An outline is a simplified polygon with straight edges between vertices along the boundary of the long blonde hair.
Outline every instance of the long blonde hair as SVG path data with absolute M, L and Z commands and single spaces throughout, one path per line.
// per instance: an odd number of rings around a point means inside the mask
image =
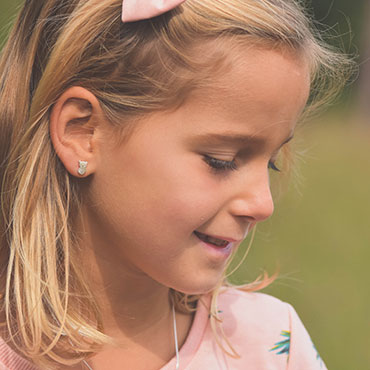
M 41 368 L 53 368 L 60 364 L 74 364 L 96 351 L 110 340 L 104 334 L 99 309 L 88 283 L 84 279 L 79 270 L 78 243 L 73 233 L 72 224 L 80 209 L 78 181 L 68 174 L 55 153 L 49 137 L 49 114 L 58 97 L 69 87 L 76 85 L 85 87 L 97 97 L 108 120 L 124 134 L 128 118 L 178 106 L 191 90 L 209 84 L 209 79 L 227 57 L 227 49 L 199 57 L 193 50 L 202 43 L 215 40 L 228 40 L 228 45 L 239 47 L 253 43 L 270 47 L 284 47 L 303 54 L 310 63 L 312 92 L 309 106 L 316 108 L 336 95 L 347 78 L 351 64 L 346 57 L 326 46 L 312 27 L 301 6 L 292 0 L 189 0 L 171 12 L 150 20 L 125 25 L 120 21 L 122 0 L 28 0 L 22 9 L 0 59 L 0 163 L 1 199 L 0 232 L 0 269 L 1 321 L 12 345 L 24 356 Z M 178 307 L 186 307 L 197 298 L 173 292 Z M 266 284 L 266 279 L 246 288 L 253 291 Z

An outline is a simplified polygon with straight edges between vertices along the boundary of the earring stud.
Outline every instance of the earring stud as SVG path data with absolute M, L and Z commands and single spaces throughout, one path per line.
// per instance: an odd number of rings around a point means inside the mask
M 79 163 L 78 174 L 82 176 L 85 175 L 88 163 L 87 161 L 83 161 L 79 160 Z

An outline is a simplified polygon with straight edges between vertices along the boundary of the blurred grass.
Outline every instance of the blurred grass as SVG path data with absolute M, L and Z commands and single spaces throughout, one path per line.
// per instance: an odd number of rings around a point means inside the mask
M 304 129 L 304 139 L 300 145 L 306 151 L 299 166 L 301 175 L 298 190 L 291 185 L 277 203 L 275 213 L 271 219 L 260 225 L 250 253 L 242 267 L 232 277 L 232 282 L 239 283 L 254 279 L 264 269 L 271 273 L 280 270 L 279 278 L 264 291 L 292 304 L 299 314 L 329 369 L 342 370 L 355 370 L 370 369 L 369 335 L 370 323 L 368 315 L 370 303 L 368 265 L 370 258 L 370 126 L 367 130 L 353 122 L 340 112 L 334 115 L 327 116 L 311 124 Z
M 3 45 L 5 37 L 7 36 L 13 22 L 15 18 L 15 15 L 19 7 L 22 2 L 22 0 L 0 0 L 0 47 Z

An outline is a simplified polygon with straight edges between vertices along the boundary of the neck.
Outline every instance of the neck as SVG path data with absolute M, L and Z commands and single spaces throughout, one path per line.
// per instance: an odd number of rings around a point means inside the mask
M 79 232 L 84 262 L 82 268 L 95 293 L 103 322 L 104 333 L 113 338 L 118 345 L 111 347 L 106 347 L 89 361 L 94 370 L 104 368 L 108 362 L 111 370 L 122 368 L 122 363 L 126 364 L 127 368 L 144 369 L 157 369 L 163 366 L 176 355 L 173 321 L 172 303 L 169 297 L 169 288 L 160 284 L 141 271 L 128 264 L 118 251 L 125 247 L 103 237 L 106 233 L 96 233 L 99 227 L 94 227 L 94 232 L 87 231 Z M 192 316 L 176 312 L 179 348 L 184 343 L 192 322 Z
M 90 249 L 89 258 L 88 275 L 96 293 L 97 300 L 100 307 L 106 334 L 116 337 L 117 336 L 125 338 L 136 337 L 141 335 L 146 336 L 148 331 L 152 329 L 169 322 L 172 314 L 168 288 L 151 279 L 147 275 L 126 269 L 120 262 L 118 258 L 108 258 L 97 251 Z

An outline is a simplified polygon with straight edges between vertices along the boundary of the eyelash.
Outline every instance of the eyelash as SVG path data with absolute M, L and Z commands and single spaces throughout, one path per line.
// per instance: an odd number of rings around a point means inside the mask
M 277 165 L 273 162 L 271 160 L 268 164 L 268 168 L 274 170 L 272 171 L 281 172 L 281 170 L 276 166 Z
M 237 164 L 236 166 L 235 160 L 230 161 L 226 161 L 218 159 L 215 158 L 207 155 L 204 155 L 204 160 L 209 166 L 210 167 L 217 172 L 221 172 L 230 170 L 233 171 L 237 169 Z
M 204 161 L 216 172 L 233 171 L 238 169 L 237 165 L 234 160 L 230 161 L 226 161 L 218 159 L 215 158 L 207 155 L 204 155 Z M 276 165 L 274 162 L 270 161 L 268 164 L 268 168 L 273 170 L 274 171 L 280 172 L 280 170 Z

